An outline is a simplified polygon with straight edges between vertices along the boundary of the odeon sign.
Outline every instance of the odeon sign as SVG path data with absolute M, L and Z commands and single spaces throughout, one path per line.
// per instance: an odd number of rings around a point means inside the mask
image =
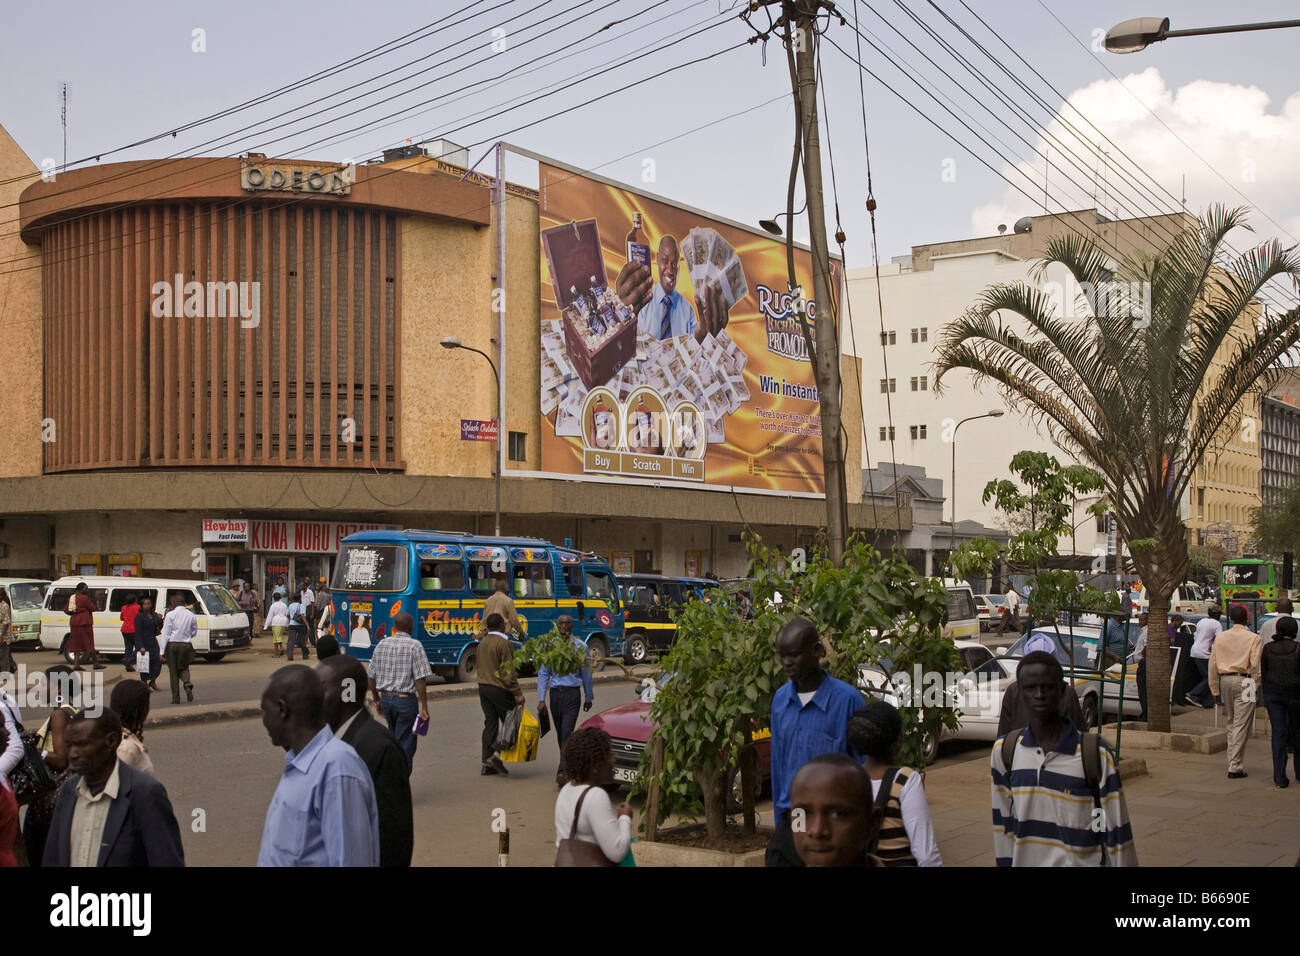
M 326 168 L 295 166 L 270 166 L 244 160 L 241 166 L 241 186 L 246 191 L 281 191 L 341 195 L 350 195 L 352 180 L 348 167 Z

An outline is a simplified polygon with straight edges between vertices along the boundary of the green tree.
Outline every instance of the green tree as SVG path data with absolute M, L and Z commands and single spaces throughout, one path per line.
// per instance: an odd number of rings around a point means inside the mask
M 801 562 L 764 546 L 758 538 L 748 534 L 755 615 L 746 619 L 730 596 L 705 603 L 693 599 L 677 615 L 677 640 L 659 664 L 668 677 L 650 709 L 656 737 L 664 743 L 664 764 L 657 780 L 661 793 L 661 819 L 673 813 L 704 816 L 710 840 L 720 839 L 724 831 L 727 781 L 733 769 L 750 758 L 753 735 L 768 727 L 772 696 L 785 680 L 776 654 L 775 639 L 783 625 L 796 616 L 808 617 L 818 626 L 829 674 L 855 685 L 860 664 L 874 666 L 888 675 L 957 672 L 959 659 L 952 641 L 940 633 L 948 599 L 940 581 L 924 578 L 902 559 L 882 556 L 857 535 L 850 540 L 842 566 L 835 566 L 820 548 Z M 923 735 L 956 725 L 956 711 L 946 699 L 937 707 L 900 707 L 905 727 L 901 761 L 918 766 Z M 649 785 L 649 748 L 642 764 L 639 788 Z M 752 815 L 746 814 L 746 827 L 753 827 Z
M 1036 278 L 1045 279 L 1048 264 L 1062 266 L 1083 291 L 1076 302 L 1058 302 L 1047 287 L 1020 282 L 999 284 L 986 289 L 966 313 L 946 328 L 936 354 L 936 390 L 953 369 L 968 369 L 978 382 L 992 380 L 1009 403 L 1045 424 L 1054 441 L 1102 474 L 1111 506 L 1150 597 L 1148 669 L 1150 729 L 1170 730 L 1167 618 L 1173 589 L 1185 579 L 1188 564 L 1187 541 L 1179 504 L 1202 457 L 1239 426 L 1241 402 L 1300 339 L 1300 309 L 1260 314 L 1257 296 L 1266 283 L 1278 278 L 1300 281 L 1300 255 L 1272 240 L 1230 258 L 1223 246 L 1230 231 L 1247 224 L 1244 210 L 1215 207 L 1184 229 L 1156 255 L 1134 255 L 1118 263 L 1093 240 L 1077 234 L 1049 239 Z M 1002 312 L 1018 317 L 1014 326 L 1003 321 Z
M 1252 531 L 1251 535 L 1259 551 L 1273 558 L 1280 558 L 1285 552 L 1295 553 L 1300 542 L 1300 480 L 1287 486 L 1278 500 L 1251 510 L 1250 523 Z

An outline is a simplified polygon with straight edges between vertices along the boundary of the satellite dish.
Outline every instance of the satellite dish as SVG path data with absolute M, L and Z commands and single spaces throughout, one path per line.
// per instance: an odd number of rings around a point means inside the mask
M 997 228 L 999 235 L 1004 235 L 1007 230 L 1006 224 L 999 224 Z
M 1033 221 L 1032 217 L 1027 216 L 1021 218 L 1016 221 L 1013 228 L 1015 233 L 1020 234 L 1028 233 L 1032 231 L 1032 227 Z

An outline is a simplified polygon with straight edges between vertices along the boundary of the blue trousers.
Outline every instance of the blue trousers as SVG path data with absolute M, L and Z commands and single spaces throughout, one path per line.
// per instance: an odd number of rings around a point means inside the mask
M 395 739 L 407 756 L 408 776 L 412 771 L 417 742 L 414 725 L 418 712 L 418 701 L 414 695 L 406 696 L 381 692 L 380 699 L 380 708 Z
M 1187 692 L 1186 697 L 1206 708 L 1214 703 L 1209 694 L 1209 679 L 1208 675 L 1209 665 L 1209 660 L 1192 657 L 1192 661 L 1201 679 L 1197 685 Z
M 563 772 L 563 746 L 575 729 L 579 715 L 582 692 L 582 687 L 552 686 L 550 690 L 550 708 L 555 725 L 560 753 L 559 771 Z
M 1271 743 L 1274 783 L 1280 786 L 1289 786 L 1286 774 L 1287 747 L 1293 750 L 1293 770 L 1300 781 L 1300 699 L 1269 696 L 1263 701 L 1269 716 L 1271 734 Z

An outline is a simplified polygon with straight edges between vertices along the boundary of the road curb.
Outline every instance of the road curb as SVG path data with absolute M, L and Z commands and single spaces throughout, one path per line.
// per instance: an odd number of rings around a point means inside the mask
M 227 720 L 243 719 L 261 716 L 260 700 L 249 700 L 207 705 L 198 705 L 182 710 L 152 711 L 145 725 L 147 729 L 181 726 Z M 427 693 L 430 701 L 435 700 L 477 696 L 477 683 L 442 685 L 429 687 Z M 626 675 L 622 673 L 593 674 L 594 684 L 605 684 L 639 682 L 644 675 Z M 526 692 L 536 692 L 537 678 L 520 679 L 520 687 Z M 179 705 L 163 705 L 169 707 L 175 707 Z

